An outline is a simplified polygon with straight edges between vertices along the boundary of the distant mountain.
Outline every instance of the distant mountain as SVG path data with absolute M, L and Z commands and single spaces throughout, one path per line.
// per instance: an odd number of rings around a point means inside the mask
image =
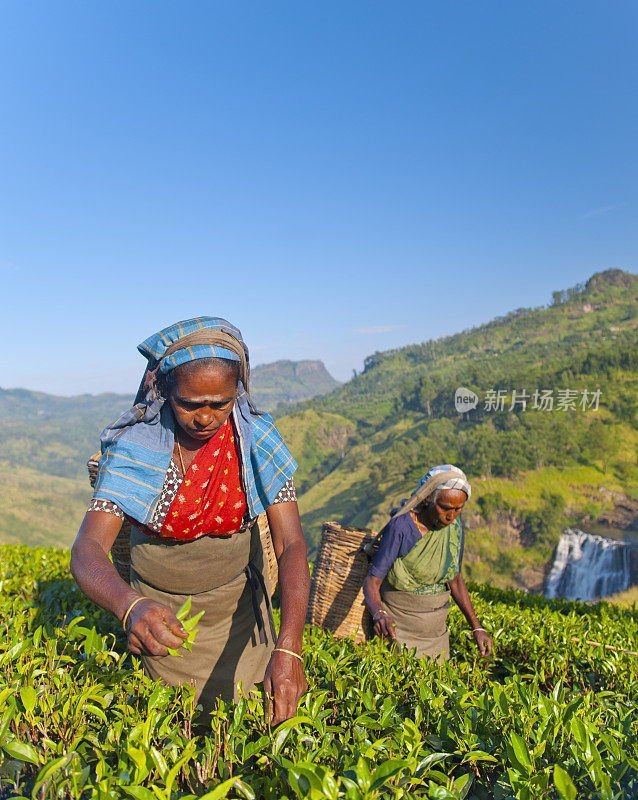
M 103 428 L 115 419 L 132 404 L 134 396 L 110 393 L 64 397 L 22 389 L 0 389 L 0 460 L 8 466 L 18 466 L 60 477 L 84 480 L 86 459 L 99 448 L 99 435 Z M 258 406 L 269 411 L 288 402 L 297 402 L 331 390 L 340 384 L 332 378 L 321 361 L 281 361 L 258 366 L 252 370 L 252 391 Z
M 341 385 L 330 375 L 322 361 L 303 360 L 297 361 L 283 360 L 251 368 L 251 394 L 260 409 L 272 411 L 282 404 L 296 403 L 319 395 L 326 394 Z
M 23 467 L 53 476 L 84 480 L 86 476 L 85 464 L 88 457 L 99 448 L 99 436 L 102 429 L 125 411 L 133 402 L 133 395 L 103 394 L 62 397 L 21 389 L 0 390 L 0 459 L 9 466 Z

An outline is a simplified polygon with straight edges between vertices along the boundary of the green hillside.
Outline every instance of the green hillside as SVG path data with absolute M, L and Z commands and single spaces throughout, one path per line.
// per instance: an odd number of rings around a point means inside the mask
M 278 410 L 278 423 L 301 467 L 296 478 L 305 533 L 313 550 L 325 519 L 378 528 L 386 522 L 391 507 L 409 492 L 431 464 L 449 462 L 462 466 L 472 481 L 475 493 L 463 516 L 468 531 L 464 569 L 469 578 L 539 590 L 560 529 L 568 524 L 592 525 L 601 519 L 618 528 L 635 527 L 638 514 L 638 346 L 638 277 L 616 269 L 594 275 L 587 283 L 554 295 L 548 307 L 520 309 L 469 331 L 369 356 L 362 374 L 328 393 Z M 57 398 L 23 390 L 0 390 L 0 485 L 13 499 L 0 514 L 0 540 L 68 543 L 66 518 L 79 520 L 85 504 L 85 459 L 97 446 L 98 431 L 130 404 L 130 396 L 109 395 Z M 280 362 L 255 369 L 255 392 L 275 390 L 275 380 L 297 375 L 301 362 Z M 479 399 L 477 407 L 461 415 L 455 410 L 454 393 L 459 386 L 475 392 Z M 536 390 L 551 390 L 556 407 L 551 412 L 532 409 Z M 504 409 L 496 411 L 485 408 L 488 390 L 504 391 Z M 573 409 L 559 410 L 559 396 L 568 390 L 575 393 Z M 512 390 L 527 392 L 527 408 L 512 404 Z M 588 405 L 599 389 L 599 410 L 579 408 L 585 391 Z M 71 479 L 68 484 L 48 480 L 52 477 Z
M 116 419 L 134 401 L 132 396 L 112 394 L 88 395 L 61 397 L 22 389 L 0 390 L 0 451 L 2 459 L 12 467 L 25 467 L 48 475 L 83 480 L 86 476 L 86 459 L 99 448 L 99 434 L 106 425 Z
M 551 306 L 519 310 L 482 326 L 448 337 L 369 356 L 363 373 L 329 395 L 299 405 L 277 419 L 283 434 L 297 444 L 301 509 L 307 538 L 314 547 L 318 541 L 321 523 L 328 519 L 377 528 L 386 522 L 390 508 L 410 491 L 431 464 L 451 462 L 463 467 L 473 482 L 475 494 L 464 518 L 469 531 L 466 563 L 470 576 L 537 589 L 561 528 L 566 524 L 592 521 L 604 514 L 613 522 L 618 504 L 632 509 L 637 494 L 638 398 L 638 277 L 618 270 L 595 274 L 586 284 L 555 294 Z M 479 395 L 479 407 L 461 415 L 455 411 L 454 394 L 457 387 L 466 387 Z M 534 390 L 552 390 L 555 407 L 551 412 L 531 409 Z M 485 409 L 487 390 L 505 391 L 504 411 Z M 330 426 L 343 431 L 338 443 L 321 436 L 317 447 L 314 431 Z M 560 396 L 566 389 L 576 393 L 575 409 L 558 410 Z M 587 405 L 600 389 L 599 409 L 582 410 L 578 405 L 587 391 Z M 512 390 L 527 392 L 527 408 L 512 404 Z
M 340 385 L 327 371 L 322 361 L 313 361 L 309 360 L 297 361 L 282 360 L 268 364 L 255 366 L 251 370 L 251 394 L 260 409 L 272 411 L 282 404 L 294 403 L 327 393 Z
M 0 485 L 2 493 L 2 510 L 0 514 L 0 542 L 23 544 L 34 546 L 55 543 L 61 546 L 70 546 L 74 539 L 91 496 L 90 488 L 87 479 L 74 479 L 48 475 L 25 467 L 11 465 L 4 461 L 0 461 Z
M 85 480 L 87 458 L 99 448 L 99 436 L 104 427 L 115 419 L 133 403 L 133 395 L 107 394 L 63 397 L 21 389 L 0 389 L 0 451 L 2 459 L 15 467 L 24 467 L 53 476 Z M 272 409 L 282 402 L 305 399 L 330 390 L 339 385 L 329 374 L 321 361 L 280 361 L 272 364 L 260 365 L 252 371 L 252 389 L 257 403 L 266 409 Z

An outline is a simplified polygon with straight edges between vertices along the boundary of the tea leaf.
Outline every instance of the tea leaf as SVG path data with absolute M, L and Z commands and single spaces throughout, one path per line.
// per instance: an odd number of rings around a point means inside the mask
M 565 800 L 576 800 L 577 794 L 576 788 L 573 783 L 568 773 L 559 765 L 555 763 L 553 770 L 554 783 L 561 796 Z
M 37 765 L 39 762 L 37 751 L 32 745 L 17 741 L 8 741 L 4 740 L 0 745 L 5 752 L 12 758 L 15 758 L 22 761 L 26 761 Z

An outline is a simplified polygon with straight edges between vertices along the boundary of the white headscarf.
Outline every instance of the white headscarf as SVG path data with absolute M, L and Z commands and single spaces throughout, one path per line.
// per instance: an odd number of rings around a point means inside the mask
M 438 489 L 458 489 L 464 491 L 468 499 L 471 497 L 471 487 L 464 472 L 454 465 L 447 464 L 434 466 L 424 475 L 410 497 L 402 500 L 400 506 L 392 510 L 392 516 L 398 516 L 411 511 L 432 495 Z

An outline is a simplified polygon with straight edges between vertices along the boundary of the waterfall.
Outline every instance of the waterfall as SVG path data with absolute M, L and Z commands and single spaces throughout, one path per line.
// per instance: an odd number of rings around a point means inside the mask
M 631 584 L 631 544 L 589 534 L 579 530 L 567 528 L 561 535 L 557 546 L 553 565 L 546 580 L 544 593 L 547 598 L 561 597 L 571 600 L 593 600 L 606 597 L 629 588 Z

